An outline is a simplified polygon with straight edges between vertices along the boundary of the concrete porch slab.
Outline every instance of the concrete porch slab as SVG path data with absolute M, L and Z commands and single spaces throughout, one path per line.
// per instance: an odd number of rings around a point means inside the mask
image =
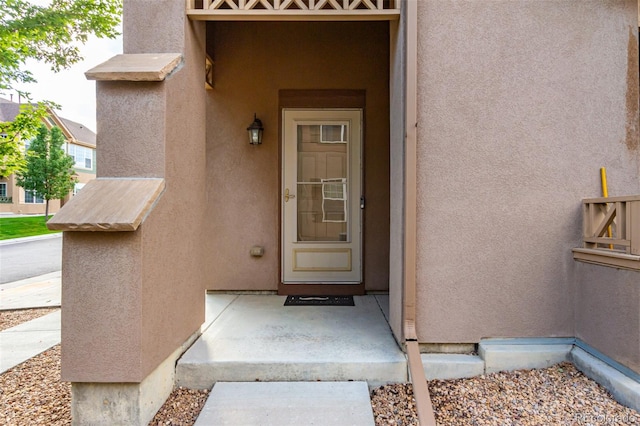
M 237 383 L 219 382 L 214 387 L 206 403 L 195 424 L 196 426 L 223 425 L 239 426 L 244 425 L 261 425 L 294 426 L 303 425 L 374 426 L 374 419 L 367 384 L 363 382 L 271 382 Z
M 213 323 L 181 358 L 176 366 L 176 385 L 198 389 L 209 389 L 217 382 L 294 381 L 367 381 L 371 387 L 387 383 L 407 381 L 406 358 L 394 339 L 375 296 L 356 296 L 354 307 L 334 306 L 284 306 L 285 297 L 272 295 L 241 295 L 231 301 Z M 209 294 L 207 298 L 214 298 L 221 295 Z
M 224 311 L 238 296 L 229 294 L 218 294 L 214 295 L 207 295 L 205 302 L 205 322 L 201 327 L 201 331 L 205 331 Z

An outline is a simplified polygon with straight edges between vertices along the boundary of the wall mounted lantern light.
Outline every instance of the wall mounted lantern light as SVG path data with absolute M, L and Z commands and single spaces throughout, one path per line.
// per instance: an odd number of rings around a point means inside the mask
M 252 145 L 257 145 L 262 144 L 262 140 L 264 128 L 263 128 L 261 120 L 257 118 L 254 112 L 254 120 L 251 124 L 247 129 L 249 136 L 249 143 Z

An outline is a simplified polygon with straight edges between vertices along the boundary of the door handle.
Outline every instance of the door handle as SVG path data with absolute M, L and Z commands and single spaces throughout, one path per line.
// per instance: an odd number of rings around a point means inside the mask
M 295 198 L 296 195 L 294 194 L 290 194 L 288 188 L 285 189 L 285 194 L 284 196 L 285 202 L 288 202 L 290 198 L 291 199 Z

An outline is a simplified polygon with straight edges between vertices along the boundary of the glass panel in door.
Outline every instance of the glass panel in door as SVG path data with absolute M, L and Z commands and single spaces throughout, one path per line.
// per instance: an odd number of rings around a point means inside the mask
M 297 242 L 321 241 L 348 241 L 348 191 L 348 166 L 349 162 L 348 137 L 348 123 L 343 124 L 298 124 L 297 129 L 297 148 L 298 156 L 297 179 Z

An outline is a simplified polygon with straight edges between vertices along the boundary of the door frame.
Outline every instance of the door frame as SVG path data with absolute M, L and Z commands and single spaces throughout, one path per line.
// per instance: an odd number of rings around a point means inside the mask
M 365 130 L 366 111 L 365 107 L 366 101 L 366 90 L 334 90 L 330 89 L 308 90 L 282 89 L 279 93 L 279 155 L 278 163 L 279 171 L 279 188 L 282 188 L 283 160 L 283 142 L 282 115 L 284 109 L 362 109 L 361 168 L 364 174 L 365 167 L 364 160 L 364 154 L 366 137 Z M 364 254 L 365 250 L 364 232 L 361 234 L 361 257 L 362 279 L 360 284 L 282 284 L 282 243 L 279 252 L 279 274 L 278 295 L 365 295 L 364 271 L 366 267 Z M 283 194 L 279 190 L 279 218 L 282 218 Z M 361 210 L 361 229 L 364 229 L 366 210 Z M 366 192 L 365 181 L 363 177 L 361 185 L 362 189 L 361 195 L 365 196 Z M 278 235 L 282 240 L 282 220 L 279 220 Z

